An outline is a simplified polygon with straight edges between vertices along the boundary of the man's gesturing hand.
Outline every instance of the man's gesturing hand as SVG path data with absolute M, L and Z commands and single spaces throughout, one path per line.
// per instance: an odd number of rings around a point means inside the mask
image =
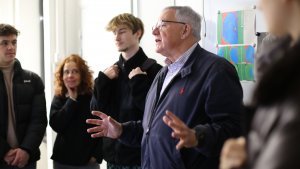
M 118 122 L 109 116 L 106 115 L 106 114 L 99 111 L 92 111 L 92 114 L 102 119 L 88 119 L 87 118 L 86 123 L 95 125 L 97 126 L 88 129 L 87 132 L 90 133 L 91 133 L 91 137 L 95 138 L 100 137 L 107 137 L 115 139 L 119 138 L 122 133 L 122 127 L 121 123 Z

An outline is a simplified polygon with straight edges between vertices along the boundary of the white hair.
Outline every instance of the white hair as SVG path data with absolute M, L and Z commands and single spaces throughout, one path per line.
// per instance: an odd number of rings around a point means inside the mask
M 170 6 L 163 9 L 166 10 L 175 10 L 175 17 L 177 20 L 177 21 L 186 23 L 191 25 L 192 29 L 192 33 L 194 37 L 198 40 L 202 39 L 201 38 L 200 34 L 201 32 L 201 16 L 190 7 L 188 6 Z

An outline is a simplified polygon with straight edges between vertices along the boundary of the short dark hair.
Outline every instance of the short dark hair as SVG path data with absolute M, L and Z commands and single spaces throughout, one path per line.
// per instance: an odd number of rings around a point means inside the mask
M 14 35 L 18 36 L 19 35 L 19 31 L 14 27 L 12 25 L 6 24 L 0 24 L 0 36 L 5 36 Z

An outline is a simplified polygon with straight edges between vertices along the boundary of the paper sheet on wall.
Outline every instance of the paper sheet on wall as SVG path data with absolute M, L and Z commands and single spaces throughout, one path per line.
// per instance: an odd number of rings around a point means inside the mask
M 218 40 L 217 53 L 219 56 L 223 57 L 232 63 L 235 67 L 238 73 L 240 80 L 253 81 L 254 77 L 253 71 L 254 65 L 255 43 L 256 45 L 257 38 L 255 34 L 255 10 L 239 10 L 241 11 L 224 12 L 220 12 L 218 15 L 217 36 Z

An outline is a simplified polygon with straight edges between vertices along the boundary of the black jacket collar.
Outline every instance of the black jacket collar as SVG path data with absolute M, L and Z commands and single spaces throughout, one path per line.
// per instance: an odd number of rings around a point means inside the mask
M 147 59 L 148 58 L 141 47 L 140 47 L 138 51 L 133 57 L 126 61 L 123 59 L 122 55 L 120 55 L 119 60 L 117 63 L 118 66 L 123 70 L 125 69 L 127 71 L 132 71 L 130 70 L 137 68 L 135 67 L 140 67 Z

